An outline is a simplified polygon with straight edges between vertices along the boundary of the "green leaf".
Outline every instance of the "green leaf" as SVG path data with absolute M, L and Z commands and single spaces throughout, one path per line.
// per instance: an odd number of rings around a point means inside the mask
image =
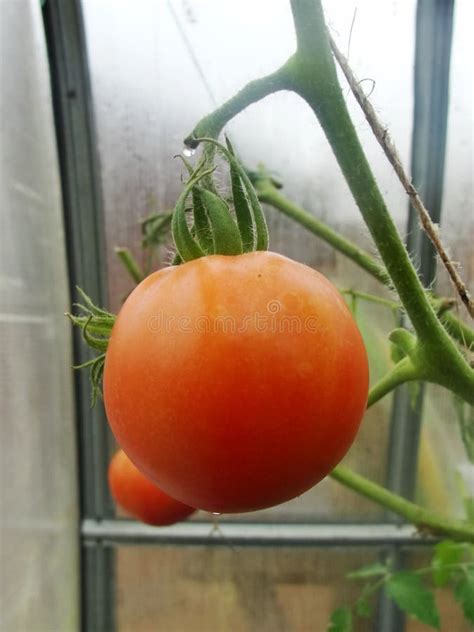
M 209 223 L 209 219 L 205 209 L 199 189 L 195 186 L 192 191 L 194 224 L 196 232 L 196 236 L 201 247 L 205 253 L 209 254 L 213 253 L 214 244 L 213 243 L 211 227 Z
M 387 593 L 402 610 L 424 623 L 434 628 L 439 630 L 440 626 L 440 622 L 439 615 L 433 594 L 422 582 L 419 576 L 412 572 L 408 571 L 401 571 L 390 577 L 385 586 Z
M 359 579 L 373 577 L 383 575 L 388 572 L 388 568 L 383 564 L 378 562 L 373 564 L 362 567 L 357 570 L 347 574 L 346 577 L 350 579 Z
M 241 179 L 243 187 L 249 202 L 253 217 L 253 223 L 255 231 L 255 249 L 258 251 L 267 250 L 269 241 L 268 230 L 264 213 L 257 195 L 252 183 L 240 161 L 225 147 L 213 138 L 204 137 L 195 139 L 196 142 L 204 142 L 209 143 L 217 147 L 224 156 L 227 161 L 233 166 Z
M 333 611 L 330 620 L 327 632 L 352 632 L 352 616 L 351 611 L 348 607 L 344 606 L 345 607 L 340 607 Z
M 373 608 L 369 601 L 367 597 L 362 595 L 357 601 L 355 607 L 356 613 L 359 617 L 368 618 L 372 614 Z
M 468 621 L 474 624 L 474 565 L 470 565 L 467 570 L 465 575 L 457 584 L 454 591 L 454 596 L 461 606 L 465 617 Z
M 193 187 L 192 192 L 195 235 L 201 247 L 205 254 L 213 254 L 213 243 L 211 233 L 211 228 L 209 224 L 209 220 L 204 207 L 199 190 L 195 187 Z M 175 156 L 180 158 L 186 167 L 191 178 L 203 168 L 205 164 L 205 161 L 200 163 L 194 171 L 193 167 L 182 155 Z
M 212 229 L 212 237 L 214 244 L 214 250 L 215 254 L 232 255 L 242 254 L 242 240 L 240 232 L 237 225 L 231 215 L 229 209 L 224 200 L 210 191 L 201 188 L 200 193 L 202 201 L 207 212 Z
M 161 245 L 167 240 L 171 225 L 172 214 L 170 211 L 165 213 L 153 214 L 144 219 L 141 223 L 142 236 L 142 249 L 150 249 Z
M 183 191 L 180 195 L 174 208 L 171 225 L 173 237 L 177 251 L 183 261 L 189 261 L 204 256 L 205 254 L 198 242 L 194 238 L 187 223 L 185 208 L 187 197 L 195 185 L 202 179 L 213 172 L 214 169 L 203 170 L 203 165 L 196 169 L 193 175 L 187 183 Z
M 114 319 L 116 317 L 108 311 L 95 305 L 90 297 L 78 286 L 76 286 L 76 289 L 80 295 L 86 306 L 78 305 L 78 306 L 95 316 L 108 318 L 109 317 Z
M 254 248 L 253 214 L 244 188 L 238 171 L 235 165 L 231 161 L 230 166 L 232 193 L 236 217 L 242 239 L 243 247 L 243 252 L 251 252 Z M 235 153 L 230 141 L 226 136 L 226 143 L 229 151 L 235 158 Z
M 102 397 L 102 387 L 103 375 L 105 363 L 105 353 L 96 358 L 90 369 L 90 377 L 92 390 L 91 395 L 91 407 L 93 408 L 96 404 L 98 397 Z
M 242 184 L 251 208 L 255 230 L 255 247 L 257 251 L 268 250 L 269 240 L 268 230 L 264 213 L 254 187 L 243 166 L 235 155 L 230 151 L 219 145 L 219 148 L 224 154 L 231 166 L 233 166 L 241 178 Z
M 463 553 L 464 547 L 462 544 L 447 540 L 441 542 L 434 547 L 435 554 L 434 555 L 431 563 L 433 570 L 433 584 L 438 587 L 443 586 L 448 583 L 456 569 L 450 568 L 450 566 L 457 563 L 461 558 Z

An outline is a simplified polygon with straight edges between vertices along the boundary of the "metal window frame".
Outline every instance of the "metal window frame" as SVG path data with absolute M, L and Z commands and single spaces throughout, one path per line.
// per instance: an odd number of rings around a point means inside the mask
M 61 180 L 69 275 L 72 302 L 79 299 L 75 290 L 76 285 L 85 288 L 92 299 L 100 304 L 106 304 L 106 293 L 103 222 L 99 161 L 96 149 L 94 122 L 82 13 L 79 0 L 48 0 L 43 5 L 43 17 L 49 61 L 51 85 Z M 114 514 L 106 482 L 109 439 L 108 425 L 101 405 L 91 408 L 91 389 L 88 377 L 83 370 L 74 374 L 75 386 L 76 419 L 79 471 L 79 493 L 82 519 L 88 518 L 101 519 Z M 86 544 L 81 536 L 81 626 L 84 631 L 113 630 L 113 552 L 102 544 L 101 539 Z M 73 349 L 75 365 L 84 362 L 91 357 L 78 332 L 74 332 Z
M 90 408 L 90 388 L 87 376 L 80 372 L 75 374 L 76 406 L 80 471 L 82 579 L 82 629 L 88 632 L 114 629 L 113 551 L 119 545 L 205 545 L 348 547 L 374 546 L 394 556 L 397 563 L 402 564 L 401 549 L 433 543 L 418 536 L 411 525 L 401 524 L 388 514 L 384 523 L 326 524 L 222 522 L 217 533 L 211 523 L 191 522 L 158 529 L 130 521 L 114 519 L 112 506 L 105 481 L 110 443 L 110 436 L 102 407 Z M 102 201 L 86 42 L 80 0 L 46 0 L 43 11 L 50 66 L 51 81 L 62 186 L 71 288 L 79 285 L 85 288 L 94 300 L 106 304 L 106 291 Z M 449 68 L 454 0 L 418 0 L 415 66 L 415 103 L 412 145 L 412 170 L 414 180 L 437 222 L 440 218 L 447 124 Z M 387 484 L 399 493 L 411 495 L 416 478 L 416 463 L 422 406 L 421 395 L 415 410 L 411 409 L 406 393 L 402 388 L 396 393 L 392 415 L 391 445 L 387 473 Z M 434 274 L 434 252 L 419 231 L 416 217 L 410 208 L 408 227 L 408 248 L 419 256 L 422 276 L 430 283 Z M 404 629 L 403 618 L 390 602 L 380 599 L 377 628 L 381 632 L 399 632 Z M 76 336 L 74 343 L 75 362 L 84 362 L 88 357 L 88 352 Z

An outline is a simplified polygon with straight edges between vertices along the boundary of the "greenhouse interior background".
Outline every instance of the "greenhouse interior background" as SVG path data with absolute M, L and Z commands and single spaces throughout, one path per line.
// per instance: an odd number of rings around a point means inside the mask
M 427 547 L 400 518 L 327 478 L 302 496 L 268 510 L 216 517 L 200 510 L 188 522 L 164 528 L 141 525 L 116 510 L 107 488 L 107 466 L 116 446 L 107 425 L 101 401 L 91 409 L 88 376 L 70 368 L 89 357 L 66 317 L 78 285 L 102 305 L 116 313 L 133 285 L 114 249 L 126 246 L 143 266 L 140 221 L 150 214 L 172 210 L 182 187 L 183 167 L 173 156 L 183 153 L 183 141 L 199 120 L 237 92 L 244 84 L 279 67 L 296 48 L 289 0 L 222 2 L 215 0 L 0 0 L 1 56 L 1 330 L 2 334 L 1 401 L 1 630 L 7 632 L 124 631 L 269 632 L 324 631 L 334 608 L 357 598 L 360 585 L 344 577 L 349 571 L 390 557 L 399 568 L 411 568 L 429 558 Z M 323 3 L 330 30 L 397 144 L 404 164 L 416 172 L 417 183 L 440 226 L 452 260 L 461 262 L 467 287 L 474 287 L 473 214 L 473 6 L 470 0 L 347 0 Z M 457 415 L 453 398 L 443 387 L 428 385 L 418 392 L 403 386 L 369 410 L 345 462 L 357 472 L 443 515 L 463 517 L 463 490 L 473 483 L 472 468 L 452 419 Z M 284 195 L 374 255 L 376 250 L 323 133 L 306 103 L 291 92 L 279 92 L 249 107 L 225 127 L 244 164 L 254 170 L 260 162 L 282 182 Z M 268 205 L 266 211 L 272 250 L 320 270 L 337 286 L 392 299 L 394 294 L 312 234 Z M 409 240 L 417 263 L 431 283 L 434 275 L 420 244 L 419 229 L 405 193 L 341 75 L 341 82 L 356 129 L 400 233 Z M 392 309 L 358 300 L 355 316 L 368 351 L 371 385 L 391 368 L 386 336 L 396 325 Z M 354 630 L 421 632 L 429 627 L 404 614 L 382 594 L 370 617 L 354 624 Z M 472 630 L 449 590 L 436 592 L 443 632 Z M 435 287 L 442 297 L 456 295 L 440 263 Z M 160 249 L 158 267 L 169 265 L 173 255 L 170 241 Z M 443 99 L 449 107 L 443 122 Z

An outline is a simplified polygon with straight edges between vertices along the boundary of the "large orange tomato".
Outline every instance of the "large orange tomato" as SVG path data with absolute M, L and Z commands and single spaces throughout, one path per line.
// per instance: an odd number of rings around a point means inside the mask
M 226 513 L 250 511 L 278 504 L 301 494 L 327 475 L 345 454 L 354 439 L 366 405 L 368 389 L 368 364 L 363 342 L 351 314 L 334 286 L 317 271 L 272 252 L 254 252 L 236 256 L 211 255 L 151 274 L 129 295 L 114 325 L 106 358 L 104 378 L 104 397 L 108 420 L 118 441 L 142 471 L 170 495 L 191 506 L 213 512 Z
M 108 472 L 108 481 L 111 494 L 117 504 L 129 514 L 145 523 L 157 526 L 171 525 L 186 518 L 194 513 L 195 509 L 184 504 L 167 495 L 141 473 L 122 450 L 118 450 L 110 462 Z

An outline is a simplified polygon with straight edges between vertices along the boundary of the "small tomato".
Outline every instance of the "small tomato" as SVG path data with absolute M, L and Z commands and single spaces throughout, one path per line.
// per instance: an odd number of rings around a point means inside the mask
M 127 513 L 145 523 L 157 526 L 170 525 L 185 519 L 196 510 L 170 497 L 144 476 L 135 466 L 122 450 L 118 450 L 109 464 L 108 475 L 109 487 L 113 498 Z

